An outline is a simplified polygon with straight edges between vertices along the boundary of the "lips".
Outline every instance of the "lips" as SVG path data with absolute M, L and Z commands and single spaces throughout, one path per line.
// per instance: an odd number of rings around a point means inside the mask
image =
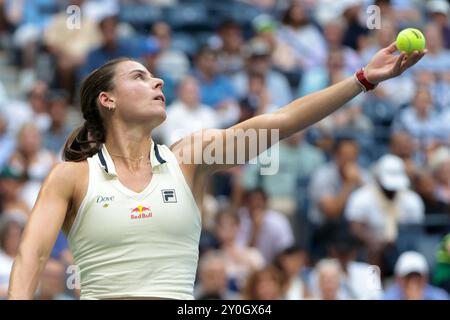
M 165 102 L 165 96 L 162 94 L 157 94 L 159 95 L 155 96 L 154 100 L 158 100 L 164 102 Z

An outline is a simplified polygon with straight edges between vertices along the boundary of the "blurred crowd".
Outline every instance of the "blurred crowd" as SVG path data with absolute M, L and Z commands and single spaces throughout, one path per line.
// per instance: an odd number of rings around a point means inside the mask
M 53 166 L 61 160 L 62 147 L 70 132 L 82 123 L 77 96 L 82 78 L 110 59 L 126 56 L 140 60 L 155 76 L 164 79 L 168 118 L 153 134 L 154 141 L 169 145 L 181 137 L 204 128 L 225 128 L 254 116 L 274 111 L 295 99 L 325 88 L 350 76 L 367 63 L 375 52 L 393 42 L 401 28 L 414 27 L 424 31 L 429 52 L 419 64 L 399 77 L 382 83 L 372 92 L 359 95 L 331 116 L 279 143 L 279 172 L 274 175 L 260 175 L 261 164 L 249 164 L 212 175 L 202 208 L 204 217 L 195 294 L 196 299 L 450 299 L 450 4 L 443 0 L 67 0 L 0 0 L 0 298 L 6 297 L 11 267 L 22 233 L 43 181 Z M 70 276 L 66 268 L 74 263 L 65 236 L 61 232 L 41 277 L 35 299 L 77 299 L 80 292 L 67 287 Z M 369 5 L 377 5 L 382 18 L 376 28 L 368 28 Z

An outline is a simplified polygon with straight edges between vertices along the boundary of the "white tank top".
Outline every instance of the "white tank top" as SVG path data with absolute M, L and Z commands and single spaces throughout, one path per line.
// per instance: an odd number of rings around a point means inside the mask
M 81 288 L 81 299 L 152 297 L 179 299 L 193 299 L 193 290 L 198 258 L 198 247 L 201 229 L 201 216 L 191 191 L 183 175 L 175 156 L 167 146 L 152 144 L 150 159 L 153 173 L 150 184 L 142 192 L 137 193 L 125 187 L 119 180 L 112 160 L 105 146 L 94 156 L 87 159 L 89 166 L 89 181 L 87 193 L 81 204 L 68 236 L 68 243 L 79 271 Z

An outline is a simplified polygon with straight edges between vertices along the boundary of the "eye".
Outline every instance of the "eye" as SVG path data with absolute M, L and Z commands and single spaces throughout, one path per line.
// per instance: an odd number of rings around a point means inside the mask
M 141 74 L 137 74 L 135 77 L 135 79 L 144 79 L 144 76 Z

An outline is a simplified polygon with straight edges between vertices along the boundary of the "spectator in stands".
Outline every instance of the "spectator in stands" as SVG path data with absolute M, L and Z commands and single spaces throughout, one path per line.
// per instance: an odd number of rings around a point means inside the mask
M 37 291 L 35 297 L 36 300 L 72 300 L 75 298 L 66 293 L 66 281 L 65 277 L 66 273 L 66 269 L 64 265 L 61 261 L 54 259 L 49 259 L 46 264 L 42 273 L 41 274 L 40 280 Z
M 48 114 L 48 88 L 47 84 L 41 81 L 37 81 L 33 86 L 31 90 L 28 95 L 28 101 L 32 111 L 33 111 L 33 115 L 32 120 L 40 131 L 44 131 L 50 127 L 51 121 L 50 117 Z
M 13 137 L 10 133 L 8 129 L 8 124 L 6 116 L 1 110 L 0 113 L 0 171 L 6 165 L 9 159 L 13 153 L 15 148 L 15 142 Z
M 226 21 L 222 23 L 218 30 L 218 34 L 221 42 L 221 46 L 218 53 L 218 57 L 219 71 L 224 74 L 228 76 L 232 76 L 244 68 L 244 62 L 242 50 L 244 40 L 241 27 L 238 23 L 231 21 Z
M 257 187 L 259 182 L 269 195 L 269 207 L 274 210 L 285 214 L 290 217 L 295 213 L 298 199 L 297 186 L 299 179 L 308 177 L 325 162 L 325 156 L 321 150 L 308 143 L 305 139 L 305 132 L 301 132 L 293 135 L 280 142 L 279 146 L 279 169 L 277 174 L 260 176 L 262 164 L 247 164 L 242 175 L 242 180 L 243 188 L 247 190 Z
M 81 14 L 78 21 L 79 25 L 74 25 L 68 28 L 68 14 L 65 6 L 61 12 L 53 16 L 51 21 L 45 30 L 44 34 L 43 41 L 49 51 L 55 60 L 56 68 L 56 79 L 57 86 L 67 91 L 69 95 L 69 101 L 73 101 L 75 90 L 75 81 L 76 71 L 84 62 L 89 51 L 100 45 L 100 34 L 97 23 L 84 14 Z M 72 5 L 82 7 L 84 0 L 70 0 L 68 5 Z
M 241 116 L 239 122 L 254 116 L 269 112 L 272 112 L 278 109 L 272 102 L 272 98 L 266 83 L 266 79 L 264 75 L 260 73 L 250 73 L 248 76 L 248 90 L 244 97 L 240 101 L 241 112 Z
M 426 169 L 422 169 L 415 174 L 414 181 L 414 190 L 418 193 L 422 200 L 424 204 L 424 208 L 425 214 L 438 214 L 444 216 L 449 216 L 450 212 L 450 204 L 445 202 L 438 198 L 436 191 L 437 187 L 437 183 L 432 172 Z M 427 233 L 432 234 L 440 234 L 444 232 L 447 227 L 443 226 L 427 226 L 426 229 Z
M 235 89 L 229 79 L 218 72 L 218 62 L 217 51 L 207 46 L 200 49 L 195 60 L 195 67 L 193 71 L 193 75 L 197 80 L 200 86 L 201 100 L 202 103 L 211 107 L 221 114 L 222 125 L 227 126 L 234 124 L 239 118 L 239 108 L 237 104 L 237 97 Z
M 330 85 L 337 83 L 350 75 L 344 65 L 344 48 L 338 48 L 336 49 L 330 49 L 327 61 L 326 68 L 320 67 L 305 72 L 299 87 L 299 95 L 304 96 L 316 91 L 321 90 Z M 371 120 L 363 114 L 362 109 L 363 97 L 356 97 L 345 106 L 335 113 L 324 119 L 315 126 L 330 131 L 342 129 L 346 129 L 369 132 L 372 128 Z
M 255 271 L 263 268 L 265 263 L 264 258 L 256 248 L 245 246 L 239 246 L 236 242 L 240 227 L 240 220 L 238 215 L 234 213 L 225 211 L 222 211 L 217 214 L 216 219 L 215 233 L 219 243 L 219 247 L 225 260 L 225 267 L 230 286 L 233 290 L 240 291 L 244 286 L 248 275 Z
M 412 138 L 406 131 L 398 131 L 392 133 L 390 137 L 389 148 L 390 153 L 402 159 L 405 166 L 406 173 L 410 179 L 414 178 L 414 177 L 418 171 L 418 162 L 415 156 L 417 155 L 416 152 L 417 147 Z
M 38 128 L 42 132 L 48 129 L 51 124 L 51 120 L 48 114 L 48 87 L 46 83 L 42 81 L 36 81 L 26 95 L 27 99 L 26 101 L 18 100 L 13 100 L 6 102 L 2 108 L 2 112 L 6 119 L 8 124 L 8 130 L 12 135 L 16 135 L 17 133 L 24 124 L 28 122 L 33 122 Z
M 28 205 L 31 209 L 33 207 L 39 191 L 41 184 L 48 174 L 53 166 L 56 164 L 56 156 L 50 151 L 42 147 L 42 141 L 41 134 L 33 123 L 26 123 L 21 129 L 18 134 L 17 149 L 10 161 L 9 166 L 18 171 L 21 176 L 27 180 L 22 191 L 21 197 Z
M 315 25 L 309 20 L 303 4 L 299 2 L 294 1 L 288 9 L 284 13 L 282 19 L 283 25 L 278 29 L 277 36 L 279 40 L 289 45 L 293 50 L 297 59 L 297 68 L 303 71 L 307 71 L 313 68 L 324 66 L 326 59 L 326 44 L 323 36 Z M 310 45 L 314 42 L 314 46 Z
M 307 253 L 304 248 L 295 245 L 287 248 L 278 255 L 275 261 L 276 266 L 283 272 L 286 278 L 286 290 L 284 298 L 287 300 L 301 300 L 309 298 L 309 294 L 307 286 L 307 281 L 308 271 L 306 266 L 307 260 Z
M 80 71 L 80 80 L 86 76 L 96 68 L 102 65 L 108 61 L 116 58 L 123 57 L 138 58 L 140 54 L 140 48 L 136 48 L 127 40 L 119 38 L 118 31 L 118 22 L 119 24 L 118 16 L 115 15 L 111 16 L 107 16 L 101 19 L 99 26 L 101 34 L 101 46 L 90 51 L 85 62 Z
M 330 240 L 329 251 L 329 256 L 339 261 L 342 272 L 341 278 L 340 291 L 349 299 L 354 299 L 359 300 L 363 299 L 368 300 L 377 299 L 381 298 L 382 290 L 382 286 L 379 271 L 375 266 L 371 266 L 367 263 L 357 261 L 357 258 L 359 246 L 357 239 L 348 230 L 342 229 Z
M 253 38 L 247 43 L 244 54 L 246 58 L 246 69 L 238 73 L 233 79 L 234 86 L 238 93 L 239 97 L 244 97 L 248 91 L 249 78 L 250 74 L 257 73 L 264 75 L 267 88 L 273 104 L 278 107 L 282 107 L 291 101 L 292 95 L 289 84 L 285 76 L 273 69 L 271 58 L 271 49 L 269 44 L 262 38 Z
M 72 131 L 72 128 L 68 126 L 66 122 L 67 118 L 68 104 L 68 98 L 66 94 L 62 91 L 58 92 L 55 91 L 50 94 L 49 99 L 49 113 L 51 120 L 51 125 L 48 130 L 43 133 L 43 147 L 56 154 L 59 154 L 67 138 Z
M 420 253 L 412 251 L 406 251 L 398 259 L 395 266 L 396 283 L 391 286 L 387 289 L 383 298 L 386 300 L 449 300 L 450 296 L 442 289 L 433 286 L 428 283 L 428 278 L 429 268 L 425 257 Z
M 420 67 L 415 71 L 423 70 L 427 70 L 437 73 L 445 72 L 444 73 L 448 72 L 450 65 L 450 52 L 444 48 L 442 31 L 438 25 L 434 23 L 428 23 L 424 29 L 424 33 L 427 41 L 426 45 L 428 50 L 427 58 L 421 61 Z
M 285 299 L 286 283 L 286 278 L 283 273 L 273 266 L 269 266 L 262 270 L 256 271 L 248 277 L 246 286 L 242 293 L 242 298 L 245 300 L 281 300 Z
M 359 16 L 362 8 L 362 2 L 358 1 L 344 1 L 341 5 L 341 11 L 347 27 L 344 36 L 343 40 L 343 44 L 354 49 L 354 50 L 359 51 L 364 48 L 367 41 L 367 36 L 369 31 L 365 25 L 364 25 Z
M 379 266 L 389 275 L 393 262 L 389 260 L 395 252 L 395 244 L 398 237 L 398 231 L 399 225 L 422 225 L 424 217 L 424 205 L 418 194 L 409 188 L 410 183 L 405 171 L 404 163 L 400 158 L 389 154 L 381 157 L 377 162 L 374 169 L 374 182 L 366 184 L 350 195 L 346 209 L 346 217 L 350 222 L 351 229 L 359 240 L 363 242 L 367 249 L 368 263 Z
M 443 110 L 448 112 L 448 108 L 450 101 L 450 50 L 445 49 L 443 42 L 443 36 L 442 31 L 438 25 L 434 23 L 428 23 L 424 29 L 424 33 L 426 38 L 427 44 L 426 44 L 430 54 L 420 65 L 420 67 L 415 70 L 417 81 L 425 82 L 428 86 L 429 84 L 435 106 L 436 105 Z
M 442 202 L 447 205 L 450 205 L 450 149 L 443 147 L 441 147 L 432 154 L 430 158 L 429 165 L 434 174 L 434 178 L 436 182 L 434 193 L 438 201 Z
M 448 2 L 443 0 L 431 0 L 427 2 L 427 12 L 429 16 L 430 20 L 440 27 L 443 35 L 444 46 L 446 49 L 450 49 L 450 31 L 449 20 L 450 6 Z
M 0 216 L 0 299 L 5 299 L 7 296 L 7 292 L 9 284 L 9 278 L 14 259 L 18 252 L 21 236 L 27 219 L 24 216 L 15 214 L 4 214 Z
M 156 38 L 159 44 L 160 50 L 155 63 L 156 69 L 154 69 L 155 74 L 159 75 L 165 79 L 170 79 L 176 83 L 178 82 L 189 73 L 190 65 L 189 59 L 184 52 L 172 48 L 172 31 L 170 25 L 161 21 L 156 23 L 152 27 L 151 34 Z
M 293 231 L 287 218 L 281 213 L 268 209 L 268 198 L 266 192 L 260 188 L 256 188 L 247 192 L 244 196 L 244 206 L 239 211 L 241 223 L 239 234 L 237 241 L 239 245 L 254 247 L 258 249 L 264 257 L 267 264 L 272 263 L 275 257 L 282 251 L 294 243 Z
M 338 261 L 334 259 L 323 259 L 318 262 L 314 270 L 314 274 L 312 275 L 312 279 L 316 278 L 311 288 L 312 299 L 327 300 L 340 300 L 349 299 L 343 293 L 339 291 L 340 285 L 342 278 L 342 272 Z
M 287 43 L 278 37 L 277 31 L 279 26 L 277 22 L 273 16 L 266 14 L 260 14 L 252 20 L 252 26 L 256 37 L 264 40 L 269 45 L 273 67 L 276 70 L 282 73 L 286 78 L 292 90 L 298 87 L 299 82 L 301 78 L 301 72 L 295 50 L 289 43 Z
M 327 48 L 327 52 L 338 50 L 342 52 L 342 61 L 343 67 L 347 74 L 352 74 L 356 70 L 362 67 L 362 61 L 360 57 L 357 52 L 353 49 L 349 47 L 343 45 L 343 37 L 345 30 L 345 22 L 341 19 L 337 19 L 326 22 L 323 26 L 323 30 L 325 41 Z
M 434 270 L 433 279 L 433 284 L 441 288 L 446 290 L 449 295 L 450 293 L 450 233 L 448 233 L 442 240 L 439 246 L 438 251 L 436 257 L 436 265 Z
M 341 225 L 346 224 L 343 215 L 345 206 L 351 193 L 363 183 L 368 180 L 368 175 L 357 163 L 359 152 L 358 144 L 354 140 L 348 139 L 340 139 L 335 142 L 333 153 L 333 160 L 318 168 L 312 175 L 308 192 L 311 203 L 308 214 L 309 219 L 313 225 L 314 243 L 314 248 L 312 253 L 314 258 L 323 257 L 326 253 L 326 248 L 328 239 Z
M 237 298 L 235 294 L 228 289 L 228 281 L 226 271 L 226 264 L 224 256 L 219 251 L 210 251 L 201 256 L 200 258 L 198 270 L 198 282 L 194 291 L 194 295 L 197 300 L 229 300 Z
M 200 88 L 197 80 L 190 76 L 188 76 L 181 81 L 178 90 L 178 98 L 173 104 L 168 106 L 167 116 L 166 120 L 158 130 L 160 133 L 164 142 L 168 145 L 170 145 L 186 135 L 200 130 L 204 128 L 216 128 L 220 127 L 219 116 L 212 108 L 201 103 L 200 98 Z
M 36 78 L 36 74 L 34 69 L 40 42 L 42 38 L 43 32 L 46 27 L 49 23 L 52 17 L 58 10 L 59 1 L 53 0 L 36 0 L 32 1 L 18 0 L 4 0 L 3 6 L 5 6 L 6 17 L 8 21 L 14 28 L 13 41 L 14 47 L 20 51 L 19 60 L 18 62 L 21 68 L 20 78 L 19 81 L 22 88 L 27 91 Z
M 344 67 L 343 51 L 339 49 L 331 49 L 328 53 L 326 65 L 322 67 L 318 67 L 304 73 L 302 80 L 299 87 L 299 96 L 304 96 L 316 91 L 321 90 L 330 85 L 330 84 L 334 84 L 342 80 L 350 75 Z
M 413 142 L 417 147 L 419 159 L 422 164 L 425 162 L 425 157 L 428 150 L 434 147 L 441 141 L 446 141 L 448 132 L 443 131 L 440 117 L 436 110 L 432 100 L 430 90 L 426 87 L 418 87 L 415 96 L 412 102 L 412 105 L 401 111 L 395 119 L 392 125 L 392 132 L 405 131 L 413 138 Z
M 26 202 L 21 199 L 21 192 L 23 184 L 23 181 L 21 173 L 11 167 L 5 166 L 0 173 L 0 213 L 4 215 L 9 214 L 16 214 L 21 216 L 26 217 L 30 214 L 31 208 Z
M 375 0 L 373 5 L 377 5 L 380 9 L 382 17 L 390 20 L 395 21 L 399 28 L 400 29 L 419 24 L 421 21 L 421 13 L 417 6 L 413 2 L 409 1 L 387 0 Z

